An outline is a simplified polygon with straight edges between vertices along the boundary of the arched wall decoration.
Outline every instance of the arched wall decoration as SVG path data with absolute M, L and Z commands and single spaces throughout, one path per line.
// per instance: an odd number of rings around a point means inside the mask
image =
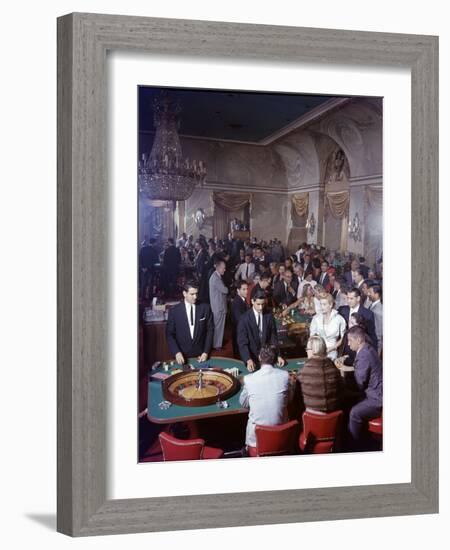
M 213 192 L 212 197 L 214 208 L 214 217 L 213 224 L 214 234 L 216 237 L 223 238 L 229 233 L 231 219 L 235 217 L 245 217 L 245 215 L 249 215 L 251 202 L 251 194 L 247 193 L 243 193 L 239 194 L 235 193 L 217 192 Z M 248 223 L 250 220 L 242 220 Z M 235 215 L 239 212 L 239 216 Z

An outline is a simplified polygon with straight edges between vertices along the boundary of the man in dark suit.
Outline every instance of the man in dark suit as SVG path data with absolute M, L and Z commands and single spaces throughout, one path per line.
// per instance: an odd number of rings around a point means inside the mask
M 252 308 L 242 315 L 238 324 L 237 339 L 240 357 L 246 365 L 250 373 L 255 370 L 258 363 L 259 352 L 262 345 L 274 345 L 278 350 L 278 342 L 275 321 L 272 313 L 264 311 L 266 301 L 264 291 L 258 291 L 252 299 Z M 278 354 L 277 364 L 282 367 L 286 361 Z
M 376 334 L 374 314 L 369 310 L 363 307 L 361 303 L 361 294 L 360 290 L 356 288 L 352 288 L 347 295 L 347 301 L 348 305 L 341 306 L 337 312 L 345 319 L 348 328 L 350 315 L 354 313 L 358 313 L 363 317 L 366 322 L 367 330 L 368 335 L 374 348 L 377 349 L 378 343 Z
M 150 238 L 149 243 L 143 246 L 140 250 L 139 256 L 140 278 L 140 295 L 142 299 L 148 296 L 148 290 L 150 290 L 150 296 L 152 293 L 153 282 L 155 266 L 159 261 L 159 256 L 156 247 L 156 241 L 154 238 Z
M 181 261 L 181 256 L 179 248 L 175 247 L 174 239 L 170 238 L 168 240 L 168 246 L 164 252 L 163 261 L 164 272 L 166 277 L 166 292 L 168 296 L 173 296 L 175 290 L 177 278 Z
M 344 273 L 344 278 L 348 288 L 351 288 L 355 286 L 355 284 L 356 272 L 359 266 L 359 264 L 357 260 L 352 260 L 350 270 Z
M 196 304 L 198 293 L 198 285 L 194 282 L 186 282 L 183 288 L 183 293 L 184 301 L 169 310 L 168 319 L 166 329 L 166 336 L 169 349 L 179 365 L 184 365 L 189 357 L 197 357 L 202 362 L 207 360 L 209 354 L 213 343 L 214 327 L 211 311 L 209 305 L 205 304 Z
M 302 265 L 304 272 L 304 277 L 306 277 L 309 272 L 313 272 L 313 267 L 310 254 L 304 254 L 302 261 Z
M 363 450 L 362 439 L 363 430 L 368 420 L 379 417 L 382 412 L 382 365 L 376 350 L 371 345 L 367 343 L 364 331 L 361 327 L 356 326 L 351 328 L 348 334 L 348 340 L 350 348 L 357 354 L 354 363 L 354 375 L 356 383 L 363 396 L 362 400 L 352 407 L 349 417 L 349 432 L 351 439 L 351 444 L 354 450 Z
M 231 308 L 232 335 L 233 349 L 233 353 L 234 357 L 239 358 L 239 350 L 237 342 L 237 329 L 241 316 L 248 311 L 249 307 L 246 299 L 248 291 L 248 283 L 244 280 L 242 280 L 237 283 L 237 291 L 232 303 Z
M 319 276 L 316 280 L 318 284 L 319 284 L 324 288 L 326 292 L 330 292 L 332 290 L 330 282 L 330 278 L 328 272 L 329 268 L 329 264 L 327 260 L 323 260 L 321 264 L 321 272 Z
M 277 281 L 274 286 L 273 294 L 273 298 L 275 302 L 279 305 L 283 305 L 288 306 L 295 302 L 297 298 L 297 293 L 292 284 L 293 274 L 290 269 L 286 269 L 284 275 L 283 280 Z
M 199 281 L 199 294 L 198 299 L 202 302 L 208 302 L 209 298 L 208 272 L 210 259 L 207 251 L 207 247 L 205 241 L 200 239 L 196 241 L 194 246 L 196 255 L 194 261 L 196 273 Z

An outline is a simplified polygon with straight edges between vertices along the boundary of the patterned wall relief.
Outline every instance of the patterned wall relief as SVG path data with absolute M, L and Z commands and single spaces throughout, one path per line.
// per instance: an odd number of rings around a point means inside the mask
M 313 127 L 317 132 L 327 135 L 335 141 L 345 153 L 348 160 L 352 177 L 360 177 L 382 173 L 382 125 L 381 100 L 368 101 L 356 101 L 350 102 L 340 109 L 326 117 Z
M 288 189 L 315 184 L 319 182 L 319 163 L 313 137 L 305 130 L 301 130 L 292 133 L 276 142 L 273 146 L 275 151 L 279 154 L 284 165 Z

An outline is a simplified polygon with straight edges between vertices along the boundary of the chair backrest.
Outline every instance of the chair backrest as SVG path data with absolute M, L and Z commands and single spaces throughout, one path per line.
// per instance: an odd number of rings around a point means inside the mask
M 343 414 L 342 409 L 328 414 L 316 413 L 313 411 L 305 411 L 303 414 L 303 432 L 300 441 L 300 446 L 305 452 L 320 453 L 332 452 L 336 446 L 336 441 L 340 435 L 340 430 Z
M 257 455 L 260 456 L 270 456 L 288 454 L 292 452 L 295 444 L 296 434 L 298 427 L 298 420 L 294 420 L 284 424 L 272 426 L 268 426 L 256 425 Z
M 199 438 L 198 439 L 184 440 L 176 438 L 162 431 L 159 435 L 159 439 L 162 450 L 164 461 L 185 460 L 197 460 L 202 458 L 205 441 Z

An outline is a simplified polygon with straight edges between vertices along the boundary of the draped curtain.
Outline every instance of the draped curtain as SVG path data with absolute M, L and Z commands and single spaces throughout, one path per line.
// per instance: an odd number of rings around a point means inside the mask
M 295 211 L 298 216 L 304 216 L 308 213 L 309 199 L 309 193 L 302 193 L 293 195 L 291 200 L 294 207 Z
M 219 238 L 224 238 L 230 231 L 230 223 L 233 218 L 237 217 L 243 220 L 245 213 L 245 211 L 249 206 L 251 198 L 251 194 L 237 194 L 221 192 L 213 192 L 214 214 L 214 235 Z
M 327 191 L 325 196 L 326 200 L 326 205 L 328 206 L 329 210 L 334 218 L 341 219 L 347 216 L 348 212 L 349 202 L 349 191 L 347 190 L 345 191 Z

